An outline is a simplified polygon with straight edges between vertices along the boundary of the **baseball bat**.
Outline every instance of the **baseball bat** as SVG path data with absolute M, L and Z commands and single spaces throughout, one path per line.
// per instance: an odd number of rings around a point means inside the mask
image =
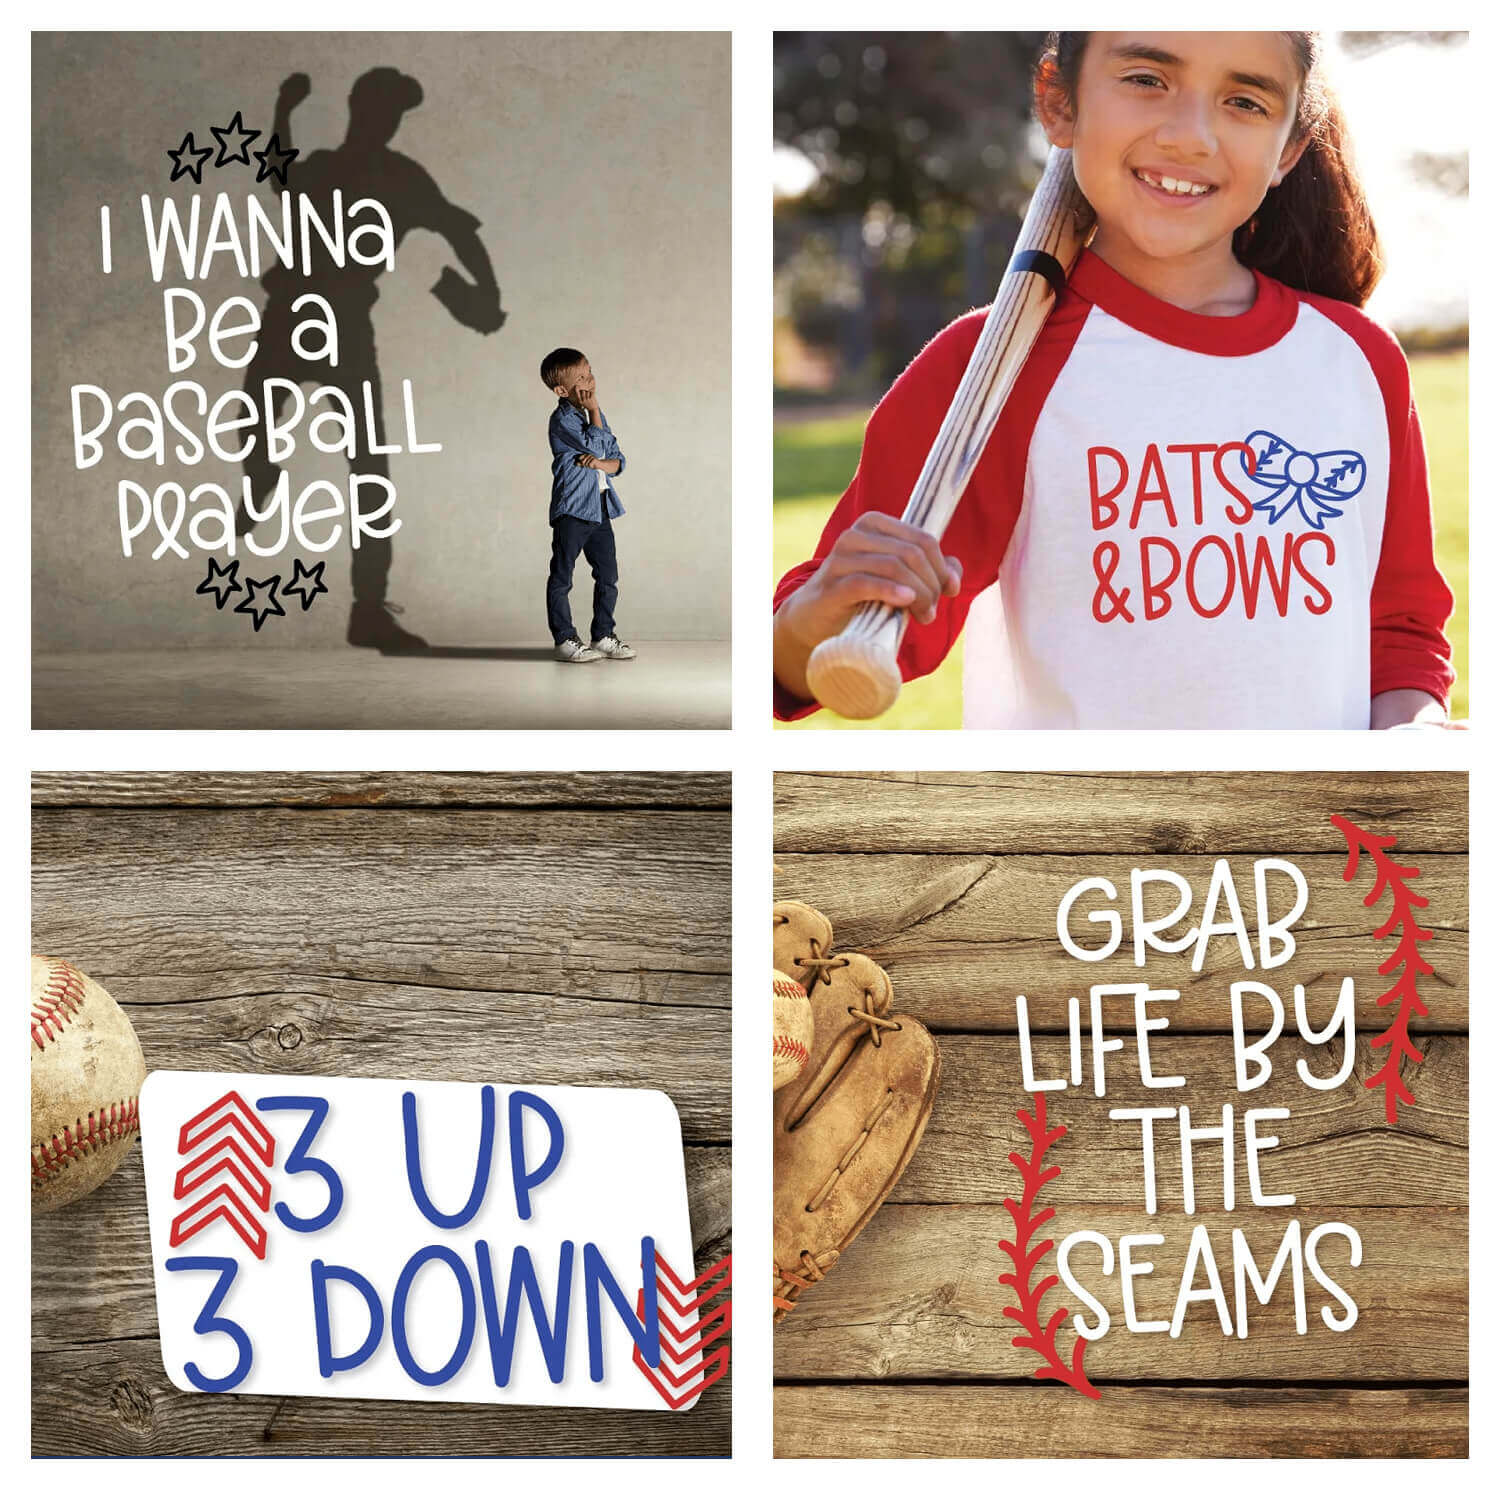
M 1076 185 L 1069 149 L 1053 147 L 1029 206 L 1004 277 L 963 376 L 901 519 L 941 539 L 969 482 L 1019 374 L 1093 226 L 1093 212 Z M 842 631 L 818 644 L 808 660 L 807 679 L 815 699 L 847 719 L 871 719 L 894 705 L 902 685 L 896 657 L 907 622 L 906 610 L 874 601 L 861 604 Z

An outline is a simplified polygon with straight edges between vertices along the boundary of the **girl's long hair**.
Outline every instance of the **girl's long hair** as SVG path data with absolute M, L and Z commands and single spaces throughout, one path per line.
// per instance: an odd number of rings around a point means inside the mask
M 1279 185 L 1270 189 L 1254 215 L 1234 232 L 1233 249 L 1238 261 L 1291 287 L 1363 307 L 1383 272 L 1383 256 L 1367 200 L 1357 174 L 1343 112 L 1325 77 L 1318 32 L 1285 32 L 1301 72 L 1294 137 L 1309 139 L 1301 158 Z M 1076 105 L 1079 71 L 1090 32 L 1051 32 L 1036 68 L 1036 89 L 1061 88 L 1070 105 Z

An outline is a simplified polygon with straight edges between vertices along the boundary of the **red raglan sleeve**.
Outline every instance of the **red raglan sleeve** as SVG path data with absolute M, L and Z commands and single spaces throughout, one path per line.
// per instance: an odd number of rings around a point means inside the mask
M 877 405 L 867 424 L 857 471 L 825 527 L 813 557 L 791 569 L 776 586 L 773 609 L 798 590 L 817 570 L 840 536 L 860 515 L 874 510 L 901 517 L 978 338 L 987 309 L 979 309 L 948 326 L 920 352 Z M 995 529 L 970 517 L 972 493 L 968 494 L 943 539 L 943 550 L 964 565 L 961 595 L 940 600 L 936 619 L 928 625 L 909 623 L 897 659 L 904 681 L 934 672 L 960 634 L 972 600 L 995 577 L 1000 558 L 987 543 Z M 772 707 L 778 720 L 805 718 L 820 706 L 814 701 L 797 699 L 776 682 Z
M 1435 561 L 1433 520 L 1425 448 L 1405 356 L 1394 336 L 1356 308 L 1324 297 L 1305 297 L 1351 335 L 1364 353 L 1383 395 L 1389 436 L 1390 476 L 1381 550 L 1371 591 L 1371 695 L 1408 687 L 1426 692 L 1446 706 L 1455 675 L 1444 627 L 1453 609 L 1453 597 Z
M 1385 394 L 1390 431 L 1391 473 L 1382 546 L 1371 595 L 1371 695 L 1402 688 L 1420 689 L 1447 706 L 1455 675 L 1451 663 L 1451 646 L 1443 630 L 1453 608 L 1453 596 L 1435 561 L 1433 520 L 1425 449 L 1405 358 L 1390 336 L 1375 372 Z

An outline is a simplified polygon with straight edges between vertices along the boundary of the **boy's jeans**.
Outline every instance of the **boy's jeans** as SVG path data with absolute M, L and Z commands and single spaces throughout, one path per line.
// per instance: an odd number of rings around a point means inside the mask
M 551 565 L 547 586 L 547 607 L 548 623 L 555 645 L 576 635 L 569 604 L 569 596 L 575 564 L 580 551 L 590 565 L 595 582 L 591 639 L 598 640 L 613 634 L 615 629 L 613 610 L 617 596 L 618 577 L 614 537 L 608 517 L 596 524 L 563 515 L 552 522 L 553 538 Z

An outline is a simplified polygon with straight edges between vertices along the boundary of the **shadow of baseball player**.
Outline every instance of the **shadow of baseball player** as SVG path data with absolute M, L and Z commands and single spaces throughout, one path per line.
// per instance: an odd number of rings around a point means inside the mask
M 444 238 L 473 281 L 447 266 L 431 290 L 455 321 L 484 335 L 497 331 L 506 320 L 491 263 L 477 232 L 481 221 L 446 199 L 429 173 L 418 162 L 388 146 L 405 112 L 423 102 L 420 82 L 388 66 L 362 73 L 350 89 L 348 127 L 342 145 L 298 155 L 285 167 L 287 192 L 308 196 L 323 222 L 334 223 L 333 194 L 340 190 L 346 206 L 366 197 L 378 200 L 389 214 L 396 246 L 411 229 L 428 229 Z M 257 392 L 267 378 L 335 386 L 346 395 L 356 416 L 355 452 L 350 457 L 350 472 L 389 477 L 381 386 L 372 316 L 382 265 L 337 264 L 314 235 L 310 236 L 310 267 L 275 265 L 261 281 L 267 295 L 258 350 L 248 372 L 247 389 Z M 397 624 L 386 590 L 392 552 L 390 540 L 366 532 L 352 552 L 353 603 L 347 634 L 349 644 L 395 654 L 426 652 L 426 641 Z M 293 347 L 292 332 L 308 311 L 293 312 L 293 303 L 311 293 L 326 299 L 338 323 L 338 366 L 305 358 Z M 283 81 L 277 98 L 272 143 L 285 155 L 294 150 L 290 114 L 312 91 L 308 75 L 294 72 Z M 275 487 L 282 470 L 257 443 L 243 463 L 258 513 Z M 251 532 L 257 520 L 242 503 L 237 520 L 238 534 Z M 278 415 L 291 395 L 283 389 L 274 393 L 272 409 Z
M 555 661 L 555 647 L 483 647 L 429 646 L 423 651 L 423 655 L 433 658 L 519 661 Z

